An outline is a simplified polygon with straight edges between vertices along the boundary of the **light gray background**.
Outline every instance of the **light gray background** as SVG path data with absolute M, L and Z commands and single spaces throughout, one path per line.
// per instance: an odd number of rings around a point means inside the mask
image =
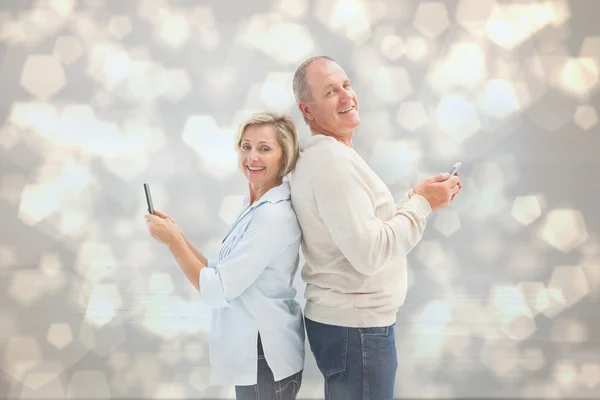
M 351 77 L 360 102 L 362 122 L 356 132 L 355 148 L 385 181 L 397 198 L 424 176 L 447 170 L 461 159 L 464 190 L 449 209 L 430 216 L 424 239 L 409 256 L 410 286 L 407 301 L 398 313 L 397 334 L 399 366 L 395 390 L 397 398 L 516 397 L 600 397 L 599 295 L 600 291 L 600 217 L 597 206 L 600 138 L 597 121 L 600 59 L 599 2 L 594 0 L 527 2 L 480 0 L 436 2 L 400 1 L 265 1 L 3 0 L 0 4 L 0 302 L 0 398 L 229 398 L 234 389 L 208 386 L 209 366 L 207 347 L 209 313 L 164 248 L 149 237 L 144 222 L 143 182 L 151 183 L 156 207 L 173 216 L 202 251 L 213 255 L 248 189 L 236 166 L 232 138 L 239 124 L 249 112 L 273 108 L 293 114 L 304 140 L 309 134 L 293 104 L 291 77 L 298 64 L 309 55 L 324 54 L 335 57 Z M 301 398 L 322 398 L 322 379 L 308 351 Z M 303 303 L 303 282 L 297 277 L 298 299 Z

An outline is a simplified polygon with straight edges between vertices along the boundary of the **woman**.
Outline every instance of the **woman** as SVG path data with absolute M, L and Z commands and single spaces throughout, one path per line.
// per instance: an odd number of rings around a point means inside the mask
M 158 211 L 145 216 L 150 234 L 158 241 L 167 245 L 178 265 L 212 311 L 209 351 L 211 366 L 211 385 L 235 385 L 237 399 L 295 399 L 300 388 L 304 363 L 304 328 L 301 307 L 294 299 L 297 291 L 291 286 L 298 266 L 301 231 L 291 205 L 289 183 L 282 180 L 294 168 L 299 152 L 297 132 L 292 119 L 284 114 L 266 112 L 253 115 L 240 129 L 236 140 L 240 169 L 248 181 L 249 193 L 244 202 L 243 209 L 224 238 L 217 259 L 208 259 L 185 238 L 172 218 Z

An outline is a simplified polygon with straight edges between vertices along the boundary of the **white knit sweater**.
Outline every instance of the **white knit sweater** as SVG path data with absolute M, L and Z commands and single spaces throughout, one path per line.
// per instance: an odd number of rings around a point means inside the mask
M 407 271 L 406 256 L 421 239 L 426 225 L 426 218 L 432 211 L 429 203 L 425 198 L 410 191 L 396 204 L 388 188 L 366 163 L 353 149 L 329 136 L 313 135 L 302 150 L 295 171 L 290 177 L 292 204 L 298 218 L 303 234 L 302 249 L 306 262 L 302 270 L 302 278 L 307 284 L 305 295 L 307 301 L 305 312 L 306 317 L 317 322 L 350 327 L 374 327 L 390 325 L 396 321 L 396 313 L 405 300 L 407 288 Z

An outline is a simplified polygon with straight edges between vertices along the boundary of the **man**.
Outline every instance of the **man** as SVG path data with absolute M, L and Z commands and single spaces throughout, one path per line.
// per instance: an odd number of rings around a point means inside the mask
M 294 173 L 290 176 L 292 203 L 303 233 L 302 247 L 306 262 L 302 271 L 302 278 L 307 283 L 305 317 L 308 340 L 318 366 L 325 379 L 325 400 L 369 399 L 384 400 L 393 398 L 397 360 L 394 331 L 397 311 L 405 299 L 407 288 L 407 273 L 406 256 L 421 239 L 426 225 L 426 217 L 432 212 L 446 207 L 462 187 L 458 176 L 440 174 L 422 181 L 396 204 L 389 190 L 365 162 L 352 148 L 352 136 L 360 121 L 357 97 L 344 70 L 330 58 L 321 56 L 306 60 L 295 73 L 293 87 L 297 103 L 312 134 L 302 151 Z

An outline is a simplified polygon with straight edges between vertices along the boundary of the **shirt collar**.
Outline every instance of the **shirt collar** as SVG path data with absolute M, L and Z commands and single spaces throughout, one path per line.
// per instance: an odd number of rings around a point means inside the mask
M 290 200 L 291 194 L 290 185 L 288 181 L 285 181 L 280 185 L 272 188 L 268 191 L 262 196 L 254 202 L 251 208 L 254 208 L 259 205 L 268 202 L 274 204 L 283 201 Z M 249 196 L 244 197 L 244 208 L 247 208 L 250 202 Z

